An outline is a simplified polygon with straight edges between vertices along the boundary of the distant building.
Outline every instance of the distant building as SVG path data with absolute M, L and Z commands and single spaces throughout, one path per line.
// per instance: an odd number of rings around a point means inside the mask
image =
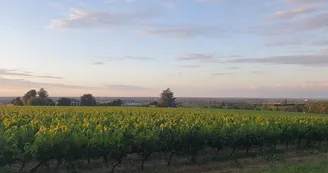
M 145 102 L 140 102 L 133 100 L 123 100 L 123 102 L 121 106 L 143 106 L 148 104 Z
M 71 106 L 80 106 L 81 104 L 81 102 L 80 101 L 75 99 L 71 99 Z

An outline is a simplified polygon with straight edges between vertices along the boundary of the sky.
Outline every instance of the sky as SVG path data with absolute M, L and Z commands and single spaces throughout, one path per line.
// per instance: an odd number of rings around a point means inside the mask
M 10 0 L 0 0 L 0 96 L 21 96 L 31 89 L 45 88 L 51 96 L 80 96 L 88 92 L 98 97 L 103 96 L 123 97 L 132 96 L 158 96 L 163 89 L 171 88 L 177 97 L 261 97 L 328 98 L 328 0 L 157 0 Z

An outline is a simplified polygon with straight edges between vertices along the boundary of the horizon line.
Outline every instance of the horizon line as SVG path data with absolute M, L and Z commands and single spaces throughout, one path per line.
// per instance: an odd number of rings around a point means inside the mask
M 232 98 L 247 99 L 279 99 L 283 98 L 296 99 L 328 99 L 328 97 L 247 97 L 243 96 L 239 97 L 234 96 L 222 97 L 217 96 L 213 97 L 209 96 L 177 96 L 174 98 L 218 98 L 227 98 L 234 99 Z M 136 98 L 160 98 L 160 96 L 98 96 L 92 95 L 96 98 L 102 98 L 100 97 L 110 98 L 127 98 L 131 97 Z M 22 97 L 24 96 L 0 96 L 0 98 L 11 98 Z M 61 97 L 82 97 L 80 96 L 49 96 L 49 98 L 51 98 L 56 97 L 54 98 Z

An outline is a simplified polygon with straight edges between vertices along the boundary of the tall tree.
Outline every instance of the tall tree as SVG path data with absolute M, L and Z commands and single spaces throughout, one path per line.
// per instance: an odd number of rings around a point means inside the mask
M 20 97 L 18 97 L 14 98 L 11 102 L 11 104 L 12 104 L 16 106 L 22 106 L 23 104 L 22 99 L 21 101 Z
M 29 101 L 32 97 L 33 98 L 37 96 L 37 94 L 36 90 L 31 90 L 27 92 L 23 97 L 23 104 L 26 105 L 27 105 L 28 99 Z
M 49 95 L 47 91 L 43 88 L 41 88 L 38 92 L 38 96 L 43 99 L 46 99 Z
M 174 94 L 171 90 L 170 88 L 165 89 L 167 90 L 163 90 L 160 96 L 159 104 L 160 106 L 171 107 L 176 107 L 175 99 L 177 98 L 174 98 Z
M 81 105 L 84 106 L 92 106 L 96 105 L 96 101 L 93 95 L 91 94 L 83 94 L 85 95 L 81 96 Z
M 71 104 L 71 99 L 63 97 L 64 98 L 60 98 L 57 102 L 57 106 L 70 106 Z

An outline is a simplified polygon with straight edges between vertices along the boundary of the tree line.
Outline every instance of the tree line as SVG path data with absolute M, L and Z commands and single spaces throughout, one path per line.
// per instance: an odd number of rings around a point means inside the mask
M 305 110 L 308 112 L 322 114 L 328 114 L 328 102 L 319 102 L 315 103 L 310 103 L 305 105 Z
M 328 102 L 320 102 L 301 104 L 288 104 L 284 102 L 286 104 L 228 104 L 224 103 L 214 104 L 210 104 L 206 106 L 207 108 L 226 109 L 237 109 L 248 110 L 269 111 L 274 111 L 295 112 L 302 112 L 309 113 L 324 114 L 328 114 Z
M 11 104 L 18 106 L 40 106 L 49 105 L 53 105 L 54 103 L 52 99 L 48 98 L 49 96 L 48 92 L 43 88 L 42 88 L 38 91 L 34 90 L 34 89 L 27 92 L 22 98 L 22 99 L 19 97 L 14 98 L 11 102 Z
M 42 88 L 37 91 L 33 89 L 28 91 L 21 99 L 21 97 L 17 97 L 12 100 L 11 103 L 12 104 L 16 106 L 56 106 L 54 105 L 63 106 L 70 106 L 73 99 L 70 99 L 65 97 L 59 98 L 57 102 L 55 102 L 50 98 L 49 97 L 49 93 L 43 88 Z M 96 101 L 93 95 L 91 94 L 83 94 L 80 99 L 80 104 L 84 106 L 92 106 L 96 105 Z
M 66 97 L 62 97 L 60 98 L 55 102 L 50 98 L 49 97 L 49 93 L 43 88 L 42 88 L 37 91 L 33 89 L 28 91 L 22 98 L 18 97 L 14 98 L 11 102 L 12 105 L 19 106 L 70 106 L 73 100 L 74 101 L 78 101 L 80 104 L 80 106 L 120 106 L 123 104 L 123 100 L 119 99 L 106 103 L 97 103 L 96 99 L 95 98 L 92 94 L 83 94 L 80 98 L 80 100 L 71 99 Z M 165 90 L 163 90 L 158 101 L 154 101 L 148 104 L 150 105 L 160 107 L 176 107 L 181 104 L 179 104 L 175 103 L 176 97 L 175 99 L 174 94 L 169 87 Z

